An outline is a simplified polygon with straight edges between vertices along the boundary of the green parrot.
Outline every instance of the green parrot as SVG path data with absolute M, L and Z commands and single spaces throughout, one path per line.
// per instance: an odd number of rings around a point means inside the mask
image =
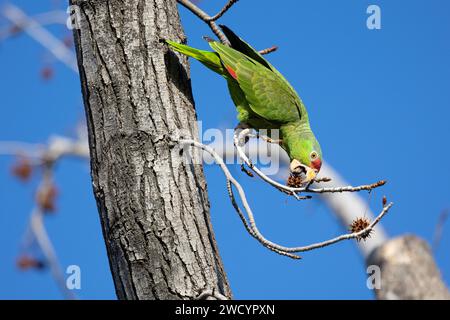
M 208 68 L 222 76 L 226 79 L 231 97 L 236 107 L 240 124 L 250 127 L 258 131 L 262 129 L 278 129 L 281 141 L 280 146 L 286 151 L 290 158 L 290 169 L 292 174 L 301 175 L 301 183 L 308 183 L 314 180 L 322 165 L 322 154 L 320 146 L 314 134 L 311 129 L 306 108 L 297 93 L 284 77 L 257 51 L 231 31 L 228 27 L 221 24 L 221 28 L 231 43 L 231 47 L 222 44 L 209 38 L 205 38 L 214 52 L 201 50 L 171 41 L 165 40 L 168 45 L 174 50 L 198 60 Z

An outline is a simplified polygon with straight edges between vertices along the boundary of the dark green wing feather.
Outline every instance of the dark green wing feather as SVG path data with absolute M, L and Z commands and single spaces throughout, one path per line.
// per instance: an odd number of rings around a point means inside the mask
M 234 49 L 216 42 L 209 42 L 212 49 L 218 53 L 221 60 L 226 68 L 235 79 L 244 93 L 252 110 L 261 117 L 269 121 L 283 123 L 297 121 L 300 119 L 307 120 L 307 115 L 304 107 L 297 94 L 282 76 L 278 72 L 274 72 L 270 69 L 245 54 Z
M 242 53 L 256 61 L 265 66 L 280 76 L 280 77 L 289 87 L 295 95 L 297 95 L 296 91 L 278 70 L 271 64 L 255 49 L 241 38 L 234 33 L 231 29 L 224 25 L 220 25 L 221 29 L 229 40 L 232 48 Z
M 234 33 L 231 29 L 224 25 L 219 25 L 227 38 L 230 42 L 232 48 L 242 53 L 263 65 L 273 71 L 277 71 L 260 53 L 239 37 Z

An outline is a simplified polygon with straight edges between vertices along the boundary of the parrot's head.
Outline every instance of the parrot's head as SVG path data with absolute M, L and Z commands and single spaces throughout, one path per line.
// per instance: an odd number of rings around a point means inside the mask
M 312 132 L 308 132 L 301 135 L 289 150 L 289 155 L 291 159 L 290 170 L 292 174 L 301 175 L 303 183 L 308 183 L 314 180 L 319 172 L 321 168 L 322 164 L 322 154 L 320 146 L 317 140 Z

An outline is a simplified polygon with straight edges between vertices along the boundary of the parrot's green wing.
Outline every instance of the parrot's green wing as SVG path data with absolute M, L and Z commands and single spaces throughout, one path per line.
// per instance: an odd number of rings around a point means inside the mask
M 257 130 L 264 129 L 275 129 L 280 127 L 275 123 L 269 121 L 257 115 L 251 108 L 244 93 L 239 86 L 239 84 L 230 77 L 228 77 L 227 82 L 230 94 L 233 101 L 236 107 L 238 114 L 238 119 L 241 123 L 245 123 L 249 125 L 253 128 Z M 270 132 L 267 133 L 270 135 Z
M 280 77 L 291 90 L 297 97 L 297 94 L 295 90 L 279 71 L 256 50 L 250 45 L 241 38 L 234 33 L 231 29 L 224 25 L 220 25 L 221 29 L 229 40 L 232 48 L 242 53 L 251 58 L 270 69 Z
M 237 82 L 244 93 L 252 110 L 261 117 L 272 122 L 284 123 L 302 120 L 307 120 L 307 115 L 306 110 L 297 94 L 282 76 L 274 72 L 269 68 L 241 52 L 216 42 L 210 42 L 210 46 L 218 53 L 223 64 L 230 74 Z

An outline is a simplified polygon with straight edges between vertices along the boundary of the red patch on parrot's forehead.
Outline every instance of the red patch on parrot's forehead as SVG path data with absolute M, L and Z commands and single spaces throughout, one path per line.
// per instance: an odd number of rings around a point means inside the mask
M 234 79 L 237 79 L 237 75 L 235 71 L 229 66 L 225 66 L 227 70 Z
M 312 168 L 317 170 L 320 171 L 322 164 L 322 162 L 320 158 L 317 159 L 313 161 L 311 161 L 311 166 Z

